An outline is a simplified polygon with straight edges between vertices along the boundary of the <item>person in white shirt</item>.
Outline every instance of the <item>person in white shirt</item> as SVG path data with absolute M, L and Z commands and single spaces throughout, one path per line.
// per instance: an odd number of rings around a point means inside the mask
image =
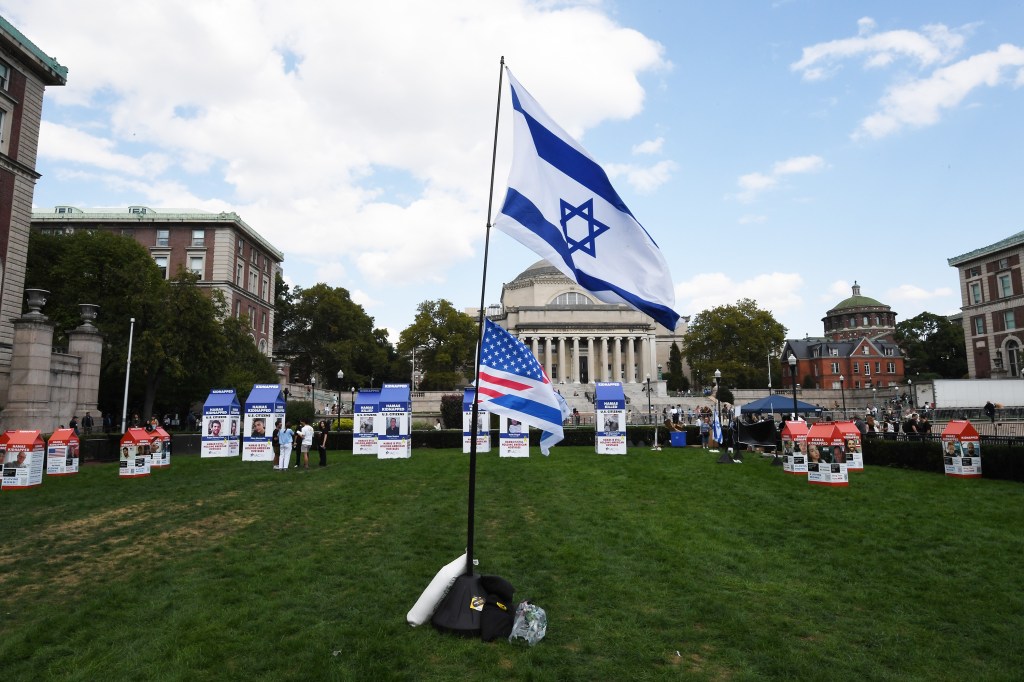
M 301 435 L 301 446 L 302 462 L 304 470 L 309 470 L 309 450 L 312 445 L 314 437 L 314 431 L 312 427 L 305 419 L 300 420 L 301 427 L 297 435 Z M 296 466 L 298 467 L 298 462 Z
M 276 468 L 283 471 L 287 470 L 291 455 L 294 437 L 294 433 L 288 424 L 285 424 L 283 429 L 279 430 L 279 435 L 280 453 Z

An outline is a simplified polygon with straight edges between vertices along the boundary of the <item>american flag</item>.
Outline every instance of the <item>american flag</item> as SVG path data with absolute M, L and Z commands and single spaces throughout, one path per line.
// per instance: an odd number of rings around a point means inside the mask
M 557 395 L 539 363 L 524 344 L 492 321 L 487 318 L 481 349 L 479 382 L 478 387 L 480 407 L 515 419 L 544 431 L 541 441 L 542 452 L 548 455 L 547 448 L 563 439 L 562 421 L 564 417 Z

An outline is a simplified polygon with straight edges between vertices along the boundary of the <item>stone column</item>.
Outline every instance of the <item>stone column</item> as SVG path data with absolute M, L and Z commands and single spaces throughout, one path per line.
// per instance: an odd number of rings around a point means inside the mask
M 597 380 L 595 374 L 595 338 L 591 336 L 586 338 L 587 340 L 588 362 L 588 383 L 595 383 Z
M 99 306 L 91 304 L 79 304 L 84 323 L 69 334 L 69 354 L 80 358 L 76 413 L 80 422 L 87 412 L 93 417 L 94 429 L 102 424 L 102 418 L 98 406 L 98 391 L 103 344 L 103 340 L 99 330 L 91 323 L 96 317 Z
M 633 347 L 636 343 L 637 339 L 634 335 L 626 338 L 626 383 L 634 385 L 637 381 L 636 367 L 637 359 L 636 349 Z
M 539 364 L 541 360 L 539 352 L 539 344 L 537 336 L 531 336 L 531 346 L 532 354 Z
M 573 346 L 573 355 L 571 376 L 574 384 L 580 384 L 580 336 L 572 336 Z
M 565 336 L 559 336 L 558 338 L 559 344 L 558 353 L 559 363 L 558 361 L 559 370 L 558 374 L 559 376 L 558 383 L 567 383 L 566 365 L 567 363 L 566 340 Z
M 552 374 L 552 349 L 553 337 L 545 337 L 545 361 L 544 366 L 545 372 L 550 381 L 554 381 Z
M 52 348 L 54 324 L 40 311 L 49 292 L 36 289 L 26 289 L 29 312 L 13 320 L 14 336 L 10 376 L 10 386 L 7 403 L 0 416 L 0 430 L 17 429 L 50 432 L 58 426 L 51 414 L 50 403 Z
M 608 337 L 601 337 L 600 341 L 601 347 L 601 381 L 608 382 L 611 380 L 609 375 L 611 373 L 609 368 L 610 362 L 609 358 Z
M 613 337 L 613 356 L 612 377 L 611 381 L 616 382 L 622 382 L 622 352 L 621 345 L 622 337 L 618 337 Z
M 646 381 L 647 374 L 650 374 L 649 359 L 649 337 L 645 335 L 641 337 L 640 368 L 640 381 L 642 382 Z

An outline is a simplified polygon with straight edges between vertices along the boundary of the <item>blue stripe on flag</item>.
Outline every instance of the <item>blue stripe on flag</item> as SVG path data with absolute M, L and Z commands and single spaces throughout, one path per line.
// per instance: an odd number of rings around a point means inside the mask
M 507 394 L 506 395 L 488 400 L 488 404 L 513 410 L 517 413 L 529 415 L 550 424 L 560 425 L 562 421 L 561 411 L 533 400 L 522 398 L 515 395 Z
M 567 245 L 559 228 L 547 221 L 542 213 L 533 202 L 510 186 L 501 212 L 514 219 L 546 242 L 562 259 L 568 268 L 574 272 L 576 281 L 585 288 L 593 292 L 612 291 L 635 308 L 647 314 L 668 329 L 674 329 L 680 315 L 667 306 L 646 300 L 622 288 L 578 270 L 569 254 Z
M 612 186 L 604 170 L 592 160 L 567 143 L 540 123 L 523 108 L 513 85 L 509 85 L 512 93 L 513 108 L 523 115 L 529 127 L 538 156 L 575 181 L 589 189 L 614 207 L 636 220 Z

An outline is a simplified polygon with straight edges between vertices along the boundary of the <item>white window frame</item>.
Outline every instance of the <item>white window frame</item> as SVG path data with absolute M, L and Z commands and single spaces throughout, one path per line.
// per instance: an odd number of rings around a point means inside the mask
M 169 247 L 169 236 L 170 230 L 163 228 L 158 228 L 156 231 L 156 246 L 161 247 Z
M 1004 327 L 1006 331 L 1014 330 L 1017 328 L 1015 320 L 1015 315 L 1013 310 L 1008 310 L 1003 312 L 1004 323 Z
M 188 255 L 188 269 L 192 272 L 200 276 L 201 280 L 205 275 L 205 258 L 201 255 Z M 198 268 L 193 267 L 195 261 L 198 261 Z
M 894 362 L 890 362 L 888 363 L 887 364 L 887 373 L 892 374 L 896 373 L 895 372 L 895 364 Z
M 8 91 L 10 83 L 11 67 L 6 62 L 0 61 L 0 90 Z
M 196 229 L 192 229 L 191 234 L 191 247 L 205 247 L 205 229 L 198 228 Z
M 168 280 L 169 266 L 169 255 L 160 254 L 154 256 L 154 261 L 157 265 L 157 266 L 163 270 L 163 278 Z M 161 260 L 163 264 L 161 266 Z
M 979 304 L 983 302 L 981 283 L 979 282 L 970 282 L 971 299 L 971 303 L 975 304 Z
M 974 327 L 975 335 L 983 335 L 986 333 L 985 328 L 985 321 L 984 316 L 979 316 L 974 319 Z
M 832 363 L 831 364 L 831 373 L 834 374 L 838 374 L 840 370 L 839 368 L 839 364 L 838 362 L 834 362 Z
M 999 288 L 999 298 L 1006 298 L 1012 296 L 1013 292 L 1012 287 L 1012 280 L 1009 273 L 1004 273 L 997 276 L 997 280 Z

